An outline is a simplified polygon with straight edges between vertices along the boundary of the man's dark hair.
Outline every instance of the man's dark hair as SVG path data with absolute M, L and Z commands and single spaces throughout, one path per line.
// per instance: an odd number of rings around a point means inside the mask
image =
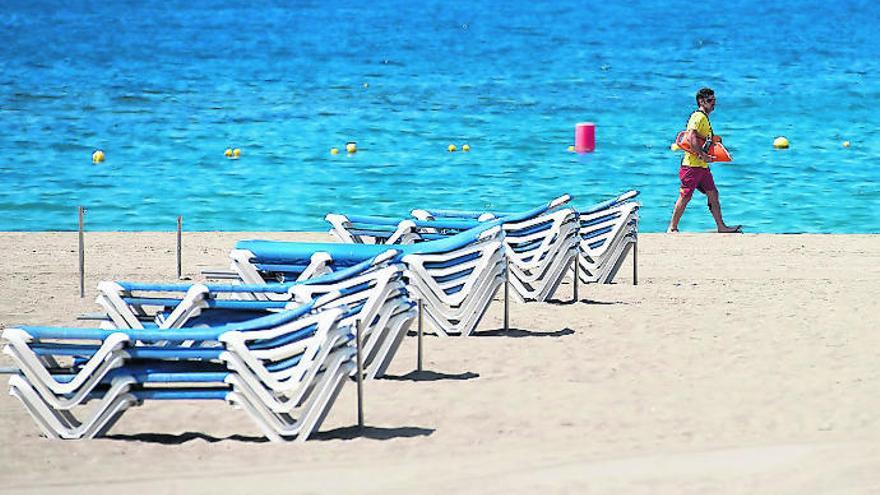
M 700 100 L 710 97 L 709 96 L 714 96 L 714 92 L 711 88 L 704 87 L 699 90 L 696 94 L 696 99 L 698 106 L 700 102 Z

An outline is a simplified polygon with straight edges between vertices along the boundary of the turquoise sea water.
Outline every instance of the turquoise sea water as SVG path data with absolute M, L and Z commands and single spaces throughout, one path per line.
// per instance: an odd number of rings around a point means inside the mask
M 719 100 L 711 121 L 735 158 L 734 164 L 713 166 L 726 219 L 753 232 L 880 232 L 880 178 L 877 104 L 880 100 L 878 4 L 872 1 L 780 3 L 741 0 L 714 3 L 473 1 L 396 1 L 208 2 L 199 0 L 151 2 L 4 2 L 0 15 L 0 230 L 75 230 L 77 205 L 85 205 L 90 230 L 174 230 L 176 215 L 183 215 L 186 230 L 322 230 L 327 211 L 402 215 L 414 207 L 522 209 L 569 191 L 583 205 L 630 188 L 641 189 L 643 231 L 664 231 L 677 191 L 678 155 L 667 148 L 693 108 L 693 93 L 702 86 L 714 87 Z M 597 152 L 584 155 L 568 153 L 577 121 L 597 122 Z M 682 220 L 682 230 L 708 230 L 713 223 L 699 195 Z M 793 147 L 779 152 L 770 146 L 776 135 L 787 135 Z M 106 162 L 94 166 L 89 159 L 95 148 L 106 151 Z M 448 144 L 470 144 L 471 153 L 447 153 Z M 230 146 L 242 149 L 240 160 L 227 160 L 222 152 Z M 351 157 L 343 151 L 347 141 L 356 141 L 360 151 Z

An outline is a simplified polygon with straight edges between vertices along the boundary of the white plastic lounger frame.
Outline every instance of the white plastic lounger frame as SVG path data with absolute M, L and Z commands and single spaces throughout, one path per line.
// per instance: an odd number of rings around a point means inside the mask
M 578 277 L 580 282 L 591 283 L 611 283 L 629 251 L 637 243 L 638 203 L 632 201 L 639 193 L 634 190 L 622 194 L 613 199 L 597 205 L 577 216 L 576 256 L 579 269 Z M 532 272 L 521 270 L 522 262 L 512 261 L 510 281 L 517 294 L 524 299 L 541 301 L 550 298 L 573 264 L 569 265 L 571 255 L 565 254 L 562 262 L 544 276 L 537 276 Z M 490 213 L 459 212 L 436 210 L 413 210 L 413 216 L 425 219 L 449 217 L 468 219 L 489 219 L 497 217 Z M 516 244 L 517 235 L 506 228 L 506 233 L 505 244 L 509 247 Z M 559 256 L 566 248 L 562 248 L 552 256 Z M 530 286 L 535 281 L 545 282 L 538 286 Z M 564 267 L 561 272 L 556 271 L 560 266 Z M 508 249 L 508 255 L 514 250 Z
M 350 344 L 352 337 L 349 328 L 335 328 L 345 312 L 342 308 L 332 308 L 302 319 L 298 327 L 317 326 L 316 332 L 305 339 L 266 349 L 250 349 L 246 341 L 282 337 L 295 330 L 288 321 L 275 328 L 250 332 L 225 332 L 219 338 L 228 348 L 219 355 L 230 371 L 225 381 L 232 387 L 230 393 L 214 391 L 214 398 L 222 397 L 229 402 L 241 405 L 271 440 L 293 437 L 304 440 L 317 429 L 353 367 L 354 350 Z M 140 403 L 140 392 L 131 389 L 138 384 L 134 376 L 126 375 L 124 366 L 112 380 L 110 388 L 97 398 L 91 392 L 84 400 L 99 399 L 84 420 L 77 420 L 70 411 L 72 403 L 59 407 L 58 400 L 71 399 L 37 389 L 34 385 L 57 383 L 50 375 L 48 381 L 28 373 L 12 376 L 10 393 L 21 400 L 40 428 L 50 437 L 71 439 L 97 436 L 106 432 L 125 410 Z M 292 356 L 300 357 L 294 366 L 270 372 L 261 361 L 267 359 L 277 361 Z M 15 329 L 8 337 L 13 337 L 10 346 L 19 347 L 24 329 Z M 186 394 L 189 389 L 162 388 L 160 393 L 179 392 Z M 117 333 L 111 333 L 107 340 L 118 340 Z M 124 353 L 111 350 L 108 355 Z
M 510 282 L 517 295 L 524 301 L 544 301 L 552 297 L 572 264 L 577 252 L 577 216 L 573 209 L 564 208 L 526 222 L 504 223 L 506 255 L 510 261 Z
M 421 298 L 424 302 L 424 309 L 429 319 L 441 334 L 470 334 L 478 324 L 494 295 L 503 283 L 504 260 L 503 253 L 503 230 L 497 226 L 489 226 L 480 232 L 469 243 L 442 251 L 434 251 L 432 246 L 445 246 L 445 240 L 439 244 L 421 243 L 410 253 L 400 257 L 407 268 L 404 274 L 410 299 L 414 302 Z M 260 263 L 259 257 L 248 249 L 236 249 L 233 253 L 233 269 L 239 273 L 243 281 L 265 280 L 271 273 L 260 272 L 256 265 Z M 334 260 L 328 253 L 320 252 L 312 254 L 305 273 L 326 273 L 331 270 Z
M 409 219 L 403 219 L 396 223 L 393 221 L 387 222 L 374 218 L 365 229 L 360 229 L 355 225 L 359 218 L 330 213 L 324 217 L 331 225 L 329 233 L 344 243 L 373 244 L 409 244 L 421 240 L 416 228 L 415 222 Z M 367 217 L 359 217 L 364 221 L 370 221 Z
M 374 267 L 359 274 L 336 282 L 319 283 L 319 279 L 291 285 L 284 297 L 291 302 L 284 306 L 279 306 L 277 310 L 294 308 L 332 292 L 338 292 L 342 295 L 331 304 L 357 307 L 361 309 L 348 317 L 343 323 L 351 325 L 356 319 L 364 322 L 363 344 L 365 353 L 364 365 L 369 377 L 381 376 L 379 369 L 385 367 L 399 344 L 400 334 L 405 333 L 416 314 L 411 302 L 405 312 L 410 316 L 402 318 L 400 298 L 406 295 L 405 285 L 402 280 L 405 267 L 402 262 L 388 263 L 392 259 L 386 256 L 379 258 Z M 112 321 L 127 324 L 133 321 L 141 324 L 136 314 L 147 315 L 144 304 L 164 304 L 175 299 L 142 297 L 134 298 L 139 304 L 132 304 L 129 291 L 117 283 L 104 282 L 99 285 L 98 300 L 106 310 Z M 163 329 L 181 328 L 191 320 L 208 310 L 209 300 L 230 293 L 226 292 L 214 293 L 205 284 L 193 284 L 172 312 L 159 323 L 158 328 Z M 398 345 L 384 346 L 385 337 L 397 341 Z M 381 326 L 390 323 L 392 315 L 396 316 L 390 328 Z M 169 286 L 156 285 L 159 288 L 168 290 Z M 252 291 L 259 286 L 246 286 Z M 259 305 L 264 303 L 257 301 L 249 304 Z M 238 286 L 225 286 L 224 290 L 233 288 Z M 381 349 L 381 354 L 374 352 Z
M 277 387 L 277 392 L 289 392 L 290 379 L 300 379 L 315 359 L 325 359 L 328 351 L 325 342 L 335 342 L 340 337 L 332 333 L 342 313 L 341 308 L 332 308 L 268 329 L 242 332 L 232 331 L 221 334 L 216 342 L 225 345 L 226 350 L 214 353 L 219 361 L 233 360 L 247 364 L 247 369 L 270 387 Z M 74 374 L 66 374 L 63 381 L 56 380 L 51 370 L 57 368 L 55 360 L 36 352 L 31 346 L 41 346 L 63 348 L 62 343 L 42 343 L 30 335 L 27 328 L 10 328 L 3 331 L 3 337 L 8 343 L 3 352 L 11 356 L 23 375 L 50 406 L 60 409 L 68 409 L 81 403 L 94 388 L 113 370 L 121 367 L 143 348 L 124 331 L 110 333 L 88 360 L 77 368 Z M 266 349 L 250 349 L 249 342 L 283 337 L 314 326 L 314 334 L 287 344 Z M 266 360 L 278 360 L 293 356 L 300 356 L 298 364 L 278 372 L 271 372 L 261 363 Z M 176 349 L 166 349 L 166 354 L 174 353 Z
M 527 301 L 544 301 L 551 298 L 564 278 L 576 255 L 578 225 L 576 212 L 571 208 L 563 208 L 572 199 L 567 193 L 530 212 L 508 215 L 509 221 L 503 223 L 505 252 L 510 264 L 509 282 L 520 299 Z M 398 229 L 390 239 L 422 240 L 420 236 L 441 234 L 442 228 L 427 228 L 424 223 L 447 218 L 439 215 L 451 213 L 422 210 L 413 210 L 412 214 L 423 223 L 398 224 Z M 340 215 L 335 215 L 333 225 L 333 233 L 343 241 L 352 242 L 378 241 L 380 239 L 370 239 L 363 235 L 357 236 L 346 230 L 352 223 L 339 221 Z M 493 213 L 460 213 L 450 225 L 477 225 L 481 222 L 493 220 L 503 222 L 505 217 L 497 218 Z M 365 224 L 372 220 L 382 222 L 374 217 L 360 217 Z M 402 232 L 401 228 L 410 228 Z
M 408 267 L 409 288 L 413 298 L 422 300 L 424 313 L 435 328 L 440 331 L 440 335 L 470 335 L 475 329 L 498 290 L 504 284 L 504 269 L 503 250 L 500 242 L 482 242 L 463 251 L 458 255 L 480 254 L 476 259 L 447 268 L 432 268 L 431 263 L 442 263 L 448 259 L 447 255 L 414 254 L 405 256 L 404 261 Z M 445 279 L 471 270 L 463 283 L 459 278 Z
M 580 215 L 579 244 L 579 261 L 580 269 L 579 280 L 585 283 L 611 283 L 631 248 L 637 241 L 639 204 L 635 202 L 628 202 L 606 209 Z
M 282 302 L 292 300 L 292 292 L 296 287 L 296 282 L 290 283 L 278 290 L 266 288 L 266 282 L 255 270 L 249 261 L 241 265 L 232 264 L 243 268 L 239 274 L 246 285 L 248 279 L 256 280 L 253 284 L 241 286 L 241 291 L 237 291 L 238 286 L 233 285 L 183 284 L 136 284 L 104 281 L 99 283 L 96 301 L 104 310 L 113 324 L 110 328 L 145 328 L 144 320 L 153 320 L 159 328 L 179 328 L 208 308 L 212 299 L 269 301 Z M 344 278 L 334 277 L 320 286 L 333 288 L 320 292 L 324 293 L 359 285 L 374 275 L 375 271 L 392 264 L 397 251 L 390 249 L 360 267 L 354 268 Z M 166 305 L 170 298 L 155 295 L 182 291 L 186 293 L 168 315 L 157 321 L 155 314 L 149 314 L 146 306 L 151 305 L 161 307 Z M 329 271 L 323 268 L 330 258 L 324 253 L 315 253 L 315 268 L 309 272 L 314 274 L 318 269 L 323 273 Z M 321 280 L 312 280 L 308 284 L 317 285 Z M 134 292 L 140 293 L 142 297 L 132 298 Z M 233 256 L 241 255 L 241 252 L 234 251 Z

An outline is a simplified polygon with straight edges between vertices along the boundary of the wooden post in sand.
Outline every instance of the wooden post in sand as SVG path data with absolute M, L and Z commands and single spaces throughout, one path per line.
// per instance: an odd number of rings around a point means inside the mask
M 363 374 L 362 349 L 361 326 L 360 320 L 355 320 L 356 344 L 356 355 L 357 375 L 356 379 L 357 385 L 357 412 L 358 426 L 361 431 L 364 427 L 363 400 Z
M 182 236 L 182 216 L 177 216 L 177 248 L 176 252 L 177 254 L 177 278 L 180 279 L 182 275 L 182 260 L 181 256 Z
M 78 208 L 78 224 L 79 228 L 78 233 L 79 257 L 80 292 L 80 297 L 84 299 L 84 215 L 85 211 L 84 207 L 80 206 Z
M 418 299 L 418 316 L 417 339 L 417 371 L 420 372 L 423 370 L 423 322 L 422 318 L 423 310 L 423 303 L 422 299 Z
M 638 245 L 638 240 L 636 239 L 633 245 L 633 285 L 638 285 L 637 259 Z

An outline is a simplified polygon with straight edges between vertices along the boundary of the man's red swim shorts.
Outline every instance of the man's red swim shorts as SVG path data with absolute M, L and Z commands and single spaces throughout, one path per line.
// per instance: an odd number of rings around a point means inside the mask
M 679 173 L 681 184 L 680 192 L 683 197 L 690 198 L 695 189 L 705 194 L 708 192 L 716 190 L 713 177 L 709 168 L 681 166 Z

